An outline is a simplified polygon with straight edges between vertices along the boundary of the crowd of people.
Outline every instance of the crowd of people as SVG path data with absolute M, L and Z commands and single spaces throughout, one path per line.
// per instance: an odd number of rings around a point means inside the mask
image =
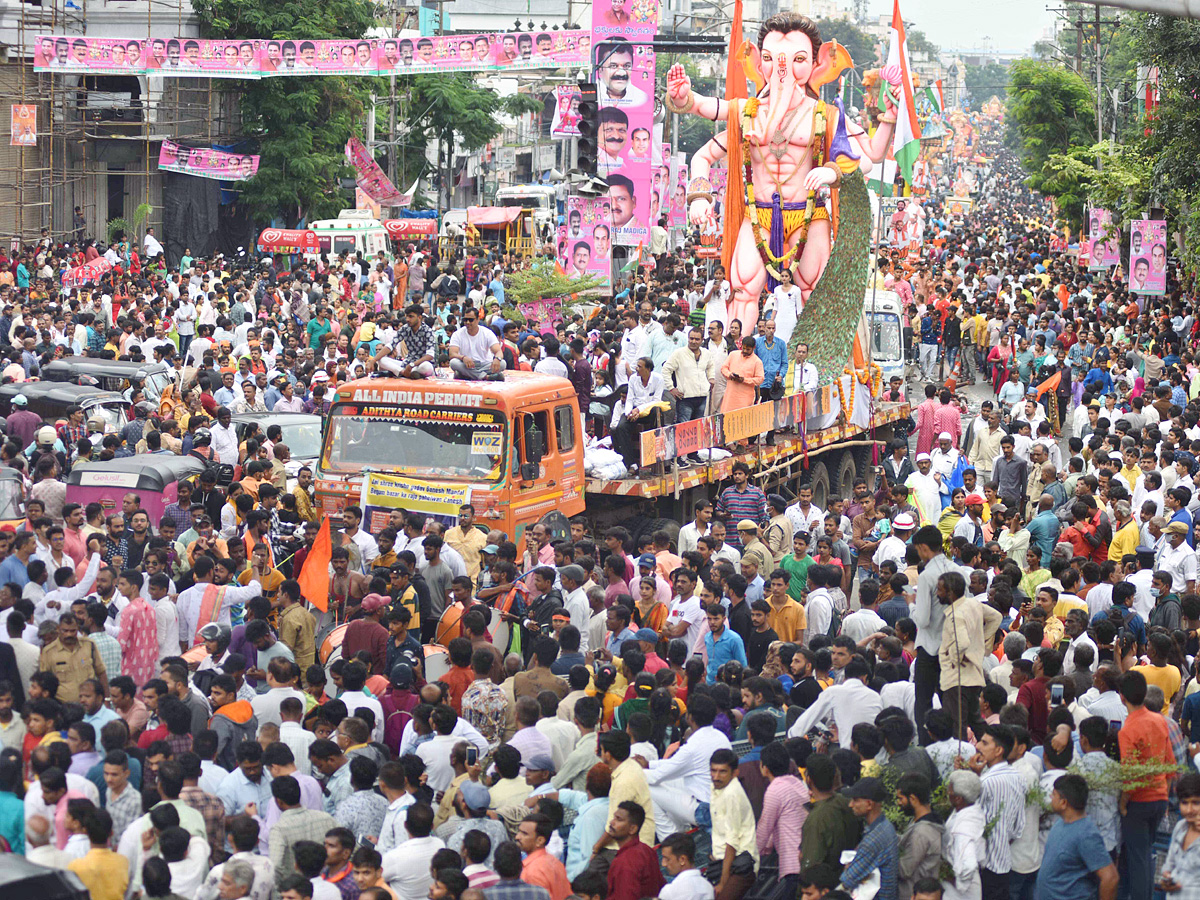
M 353 505 L 336 526 L 326 602 L 314 605 L 299 584 L 321 520 L 306 467 L 291 484 L 278 434 L 232 431 L 230 414 L 271 409 L 328 412 L 332 386 L 379 370 L 414 377 L 492 378 L 523 367 L 571 379 L 593 431 L 630 453 L 641 409 L 668 404 L 679 421 L 811 387 L 819 376 L 801 353 L 780 352 L 774 311 L 796 300 L 787 283 L 766 298 L 754 336 L 712 314 L 729 285 L 683 249 L 665 252 L 594 314 L 541 337 L 504 318 L 505 261 L 479 255 L 439 260 L 436 247 L 410 246 L 401 258 L 259 266 L 189 255 L 168 269 L 152 233 L 139 254 L 118 243 L 103 283 L 62 292 L 57 273 L 97 249 L 45 241 L 0 262 L 0 341 L 9 347 L 4 382 L 32 380 L 50 359 L 78 355 L 167 361 L 173 388 L 150 401 L 139 383 L 127 388 L 139 415 L 117 435 L 91 429 L 79 413 L 48 427 L 15 399 L 0 460 L 30 482 L 26 519 L 0 536 L 0 840 L 33 863 L 74 872 L 95 900 L 568 900 L 795 900 L 997 900 L 1190 897 L 1200 890 L 1200 702 L 1195 483 L 1200 436 L 1194 305 L 1178 281 L 1165 299 L 1132 295 L 1120 271 L 1086 272 L 1048 227 L 1047 213 L 1004 151 L 991 147 L 973 214 L 955 222 L 932 195 L 922 253 L 883 248 L 870 276 L 905 302 L 911 356 L 961 386 L 981 377 L 995 389 L 975 414 L 953 388 L 917 381 L 911 412 L 875 472 L 820 510 L 805 484 L 790 498 L 762 492 L 745 464 L 676 530 L 594 532 L 584 514 L 559 536 L 540 523 L 521 536 L 480 528 L 469 505 L 452 526 L 400 509 L 374 534 Z M 132 491 L 117 511 L 65 502 L 64 474 L 80 462 L 145 453 L 186 453 L 238 470 L 226 488 L 211 467 L 154 521 Z M 449 607 L 459 615 L 439 671 L 425 651 Z M 334 662 L 323 666 L 317 652 L 333 621 L 349 621 Z M 909 386 L 891 383 L 887 399 L 905 400 Z

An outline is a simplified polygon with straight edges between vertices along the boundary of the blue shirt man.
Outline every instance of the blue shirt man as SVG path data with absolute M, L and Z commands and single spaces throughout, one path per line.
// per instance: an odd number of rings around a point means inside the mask
M 775 338 L 775 321 L 764 322 L 765 335 L 759 335 L 756 339 L 756 347 L 755 352 L 762 362 L 764 373 L 764 378 L 761 388 L 769 388 L 786 373 L 787 366 L 786 349 L 784 342 Z
M 1052 551 L 1059 534 L 1061 526 L 1052 509 L 1053 501 L 1047 501 L 1047 506 L 1039 509 L 1037 515 L 1027 524 L 1026 529 L 1030 534 L 1030 543 L 1041 552 L 1041 563 L 1044 567 L 1049 563 Z
M 726 610 L 715 604 L 706 610 L 709 627 L 709 632 L 704 635 L 704 639 L 707 656 L 707 680 L 710 684 L 715 683 L 717 672 L 723 664 L 731 660 L 737 660 L 744 668 L 748 665 L 742 637 L 726 627 Z

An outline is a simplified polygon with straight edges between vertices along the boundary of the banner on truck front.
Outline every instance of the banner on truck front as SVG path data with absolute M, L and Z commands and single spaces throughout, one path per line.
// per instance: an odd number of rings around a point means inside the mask
M 360 502 L 371 532 L 376 533 L 387 525 L 390 511 L 397 508 L 430 516 L 448 524 L 456 523 L 461 506 L 470 502 L 471 486 L 421 481 L 405 477 L 371 473 L 364 478 L 361 491 Z

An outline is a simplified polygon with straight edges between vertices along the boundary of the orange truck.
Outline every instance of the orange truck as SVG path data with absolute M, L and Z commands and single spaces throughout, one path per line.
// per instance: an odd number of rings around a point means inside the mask
M 442 495 L 470 499 L 480 526 L 499 529 L 520 543 L 524 529 L 542 521 L 564 535 L 569 517 L 585 512 L 593 535 L 619 523 L 634 535 L 661 529 L 673 533 L 693 517 L 696 500 L 713 500 L 738 460 L 750 464 L 754 484 L 792 499 L 801 483 L 813 486 L 813 502 L 824 510 L 830 496 L 849 496 L 855 477 L 869 477 L 873 444 L 891 439 L 893 422 L 908 415 L 908 404 L 876 402 L 869 429 L 839 423 L 803 436 L 778 432 L 774 446 L 762 445 L 705 466 L 680 469 L 667 465 L 644 466 L 638 478 L 610 480 L 586 476 L 580 414 L 574 389 L 566 379 L 524 372 L 507 372 L 503 381 L 472 382 L 444 379 L 369 378 L 339 385 L 324 424 L 323 448 L 315 473 L 317 503 L 323 514 L 338 520 L 345 505 L 360 504 L 364 477 L 374 473 L 396 483 L 402 491 L 391 505 L 414 510 Z M 370 528 L 377 531 L 386 512 L 376 510 Z

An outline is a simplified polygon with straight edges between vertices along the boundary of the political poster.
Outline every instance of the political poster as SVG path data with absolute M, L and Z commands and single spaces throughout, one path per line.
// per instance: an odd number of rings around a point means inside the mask
M 1086 240 L 1089 246 L 1089 269 L 1096 270 L 1106 269 L 1118 264 L 1121 258 L 1119 237 L 1115 231 L 1109 234 L 1112 224 L 1111 213 L 1105 209 L 1093 208 L 1088 215 L 1088 228 Z
M 356 184 L 372 200 L 384 206 L 408 205 L 411 201 L 411 196 L 400 193 L 383 171 L 371 154 L 358 138 L 352 136 L 348 139 L 345 150 L 347 162 L 356 172 Z
M 564 138 L 578 136 L 581 117 L 579 110 L 579 104 L 581 100 L 581 93 L 578 87 L 566 85 L 556 86 L 555 93 L 555 110 L 551 128 L 551 135 L 555 138 Z
M 140 39 L 51 36 L 41 36 L 35 42 L 34 65 L 36 71 L 59 72 L 66 74 L 139 74 L 145 72 L 146 66 L 144 46 L 146 42 Z
M 1130 223 L 1129 291 L 1140 296 L 1164 296 L 1166 289 L 1168 248 L 1167 250 L 1166 220 L 1135 220 Z
M 516 304 L 518 311 L 525 319 L 528 326 L 543 334 L 554 334 L 558 324 L 563 321 L 562 308 L 563 299 L 559 297 L 550 297 Z
M 651 43 L 657 30 L 659 15 L 659 0 L 595 0 L 592 9 L 592 27 L 593 41 L 598 42 L 615 37 L 622 37 L 628 41 Z
M 203 78 L 208 77 L 257 79 L 259 75 L 258 56 L 258 40 L 228 40 L 188 38 L 153 39 L 148 42 L 144 65 L 147 74 L 184 78 Z
M 609 183 L 615 243 L 624 246 L 636 246 L 646 241 L 651 220 L 651 199 L 654 164 L 652 160 L 652 133 L 654 114 L 655 53 L 651 45 L 632 43 L 622 36 L 595 44 L 595 79 L 600 110 L 599 123 L 598 173 Z
M 160 148 L 158 168 L 199 177 L 225 181 L 244 181 L 256 175 L 261 157 L 253 154 L 235 154 L 208 148 L 192 148 L 165 139 Z
M 566 271 L 569 278 L 579 279 L 589 275 L 602 278 L 608 283 L 611 277 L 612 220 L 611 201 L 607 198 L 588 198 L 572 196 L 567 199 L 566 248 Z
M 10 145 L 20 147 L 34 147 L 37 143 L 37 106 L 33 104 L 11 104 L 11 120 Z
M 285 40 L 263 39 L 215 40 L 185 37 L 151 39 L 44 35 L 35 39 L 34 71 L 69 74 L 152 74 L 164 77 L 256 78 L 334 75 L 378 75 L 542 69 L 587 65 L 591 59 L 592 33 L 574 30 L 375 39 L 331 40 L 298 38 Z
M 260 78 L 317 75 L 377 75 L 376 54 L 376 43 L 371 40 L 307 40 L 263 41 L 258 68 Z
M 62 276 L 62 283 L 65 288 L 79 287 L 84 285 L 98 283 L 102 276 L 112 269 L 114 265 L 105 257 L 101 256 L 83 265 L 64 270 Z
M 684 227 L 686 223 L 686 198 L 689 173 L 689 168 L 684 154 L 678 153 L 672 184 L 669 222 L 672 227 Z

